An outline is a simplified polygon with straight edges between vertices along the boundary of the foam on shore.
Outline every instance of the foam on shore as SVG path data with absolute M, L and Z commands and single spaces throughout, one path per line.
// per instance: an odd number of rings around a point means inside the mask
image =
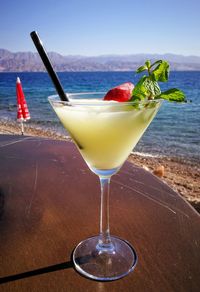
M 147 157 L 148 159 L 148 157 L 153 158 L 160 158 L 165 157 L 163 155 L 159 155 L 147 153 L 140 152 L 134 151 L 132 151 L 131 154 L 143 157 Z

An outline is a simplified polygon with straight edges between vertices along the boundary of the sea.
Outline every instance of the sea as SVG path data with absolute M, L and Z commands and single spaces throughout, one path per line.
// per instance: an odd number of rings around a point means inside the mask
M 184 91 L 188 101 L 187 103 L 164 102 L 157 115 L 133 151 L 145 156 L 166 156 L 171 158 L 184 160 L 192 163 L 199 164 L 200 160 L 200 72 L 183 71 L 179 72 L 170 72 L 169 82 L 160 84 L 162 90 L 176 87 Z M 17 124 L 16 89 L 16 77 L 20 78 L 30 113 L 31 119 L 27 122 L 27 126 L 38 128 L 41 130 L 55 132 L 65 136 L 66 133 L 52 109 L 47 99 L 48 96 L 56 94 L 55 89 L 47 73 L 43 72 L 31 72 L 3 73 L 0 73 L 0 123 L 9 124 Z M 129 82 L 136 83 L 140 77 L 133 72 L 59 72 L 58 76 L 66 92 L 82 92 L 107 91 L 111 88 L 125 82 Z

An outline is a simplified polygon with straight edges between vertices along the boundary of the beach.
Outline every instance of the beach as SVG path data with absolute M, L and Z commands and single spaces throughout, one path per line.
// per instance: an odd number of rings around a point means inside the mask
M 136 165 L 141 167 L 159 177 L 164 183 L 168 184 L 171 188 L 177 192 L 185 199 L 200 213 L 200 170 L 199 165 L 189 161 L 185 161 L 176 157 L 155 156 L 151 155 L 146 155 L 143 153 L 133 153 L 129 156 L 128 161 Z M 59 140 L 70 140 L 70 138 L 56 132 L 44 128 L 34 127 L 29 124 L 25 124 L 25 135 L 30 136 L 37 136 Z M 0 121 L 0 134 L 21 135 L 20 127 L 20 123 L 5 123 L 2 121 Z

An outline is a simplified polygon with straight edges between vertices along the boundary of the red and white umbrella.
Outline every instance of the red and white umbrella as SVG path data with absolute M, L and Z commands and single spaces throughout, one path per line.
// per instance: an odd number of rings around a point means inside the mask
M 30 115 L 27 104 L 23 91 L 20 79 L 21 78 L 17 77 L 16 86 L 17 104 L 17 118 L 21 123 L 21 128 L 22 136 L 24 132 L 23 121 L 26 121 L 30 119 Z

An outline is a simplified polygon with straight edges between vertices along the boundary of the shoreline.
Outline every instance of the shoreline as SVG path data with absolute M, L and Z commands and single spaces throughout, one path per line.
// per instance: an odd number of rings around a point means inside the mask
M 143 167 L 147 171 L 149 171 L 160 178 L 164 182 L 168 184 L 173 190 L 177 192 L 185 199 L 200 213 L 200 169 L 198 165 L 188 161 L 184 161 L 178 158 L 174 157 L 154 156 L 144 154 L 142 153 L 134 152 L 129 155 L 128 161 L 138 166 Z M 64 135 L 57 133 L 48 129 L 40 128 L 25 124 L 25 135 L 32 136 L 37 136 L 59 140 L 63 140 L 70 139 Z M 21 135 L 20 124 L 17 128 L 16 124 L 7 124 L 0 120 L 0 134 Z

